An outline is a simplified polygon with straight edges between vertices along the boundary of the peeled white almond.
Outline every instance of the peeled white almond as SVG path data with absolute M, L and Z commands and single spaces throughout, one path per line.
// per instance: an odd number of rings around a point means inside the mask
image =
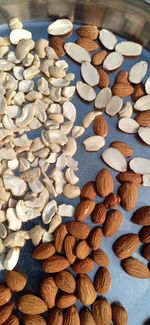
M 113 116 L 117 114 L 121 109 L 123 104 L 123 99 L 118 96 L 113 96 L 109 102 L 108 103 L 106 107 L 106 113 L 111 116 Z
M 112 168 L 118 171 L 123 172 L 127 170 L 127 162 L 125 158 L 119 150 L 109 147 L 111 148 L 106 149 L 102 154 L 102 157 L 106 164 L 110 166 Z
M 137 133 L 140 126 L 139 126 L 138 122 L 131 118 L 121 118 L 118 123 L 118 125 L 119 129 L 123 131 L 123 132 L 130 133 Z
M 98 84 L 99 82 L 99 78 L 100 80 L 99 74 L 97 70 L 93 65 L 88 62 L 83 62 L 81 66 L 81 74 L 85 82 L 91 86 L 94 86 Z
M 130 102 L 129 101 L 125 103 L 119 113 L 119 117 L 122 118 L 127 117 L 125 118 L 130 118 L 132 116 L 133 112 L 133 108 Z
M 103 137 L 99 136 L 92 136 L 83 141 L 86 151 L 90 151 L 94 152 L 100 150 L 105 144 L 105 139 Z
M 68 33 L 73 29 L 73 25 L 71 21 L 68 19 L 58 19 L 49 25 L 47 30 L 49 34 L 54 35 L 64 35 Z
M 90 53 L 83 48 L 77 44 L 76 43 L 68 42 L 69 43 L 65 43 L 64 47 L 67 54 L 75 61 L 79 63 L 82 63 L 84 61 L 91 62 L 91 58 Z
M 99 109 L 105 108 L 111 99 L 112 95 L 111 89 L 108 87 L 106 87 L 102 89 L 97 95 L 95 101 L 95 106 L 98 110 Z
M 141 127 L 138 129 L 138 133 L 140 137 L 146 144 L 150 145 L 150 127 Z
M 150 94 L 150 77 L 148 77 L 148 79 L 146 81 L 145 86 L 145 90 L 147 94 Z
M 113 53 L 108 54 L 103 63 L 103 68 L 106 70 L 111 71 L 116 69 L 120 67 L 122 64 L 124 60 L 124 58 L 121 54 L 116 52 L 111 52 Z
M 140 44 L 130 41 L 121 41 L 123 42 L 119 42 L 115 47 L 116 52 L 117 52 L 125 56 L 137 56 L 141 54 L 142 50 L 142 46 Z
M 150 95 L 146 95 L 142 97 L 135 102 L 134 107 L 136 110 L 141 111 L 146 111 L 150 109 Z
M 110 31 L 106 29 L 102 29 L 101 31 L 100 29 L 100 33 L 99 38 L 104 47 L 110 50 L 113 50 L 118 41 L 115 35 Z
M 146 187 L 150 187 L 150 174 L 144 174 L 142 178 L 143 180 L 143 181 L 142 185 Z
M 150 160 L 148 159 L 143 158 L 139 157 L 132 159 L 129 164 L 131 169 L 132 170 L 136 173 L 143 174 L 141 175 L 145 174 L 149 174 L 150 172 Z
M 32 33 L 30 31 L 23 29 L 15 29 L 11 31 L 10 36 L 10 42 L 15 45 L 17 45 L 18 44 L 20 40 L 25 39 L 31 39 L 32 37 Z
M 131 83 L 137 84 L 141 82 L 146 74 L 147 73 L 148 65 L 146 61 L 141 61 L 139 62 L 132 66 L 132 67 L 129 72 L 129 78 L 130 82 L 133 82 Z
M 86 101 L 90 102 L 94 100 L 96 96 L 96 94 L 94 90 L 91 86 L 86 84 L 87 83 L 83 83 L 82 81 L 77 81 L 76 85 L 76 89 L 80 97 Z

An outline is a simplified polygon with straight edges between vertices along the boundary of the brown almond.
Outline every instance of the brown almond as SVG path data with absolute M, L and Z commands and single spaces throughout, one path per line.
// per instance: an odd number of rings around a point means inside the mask
M 133 94 L 134 89 L 132 85 L 128 83 L 119 82 L 115 84 L 112 87 L 112 92 L 113 96 L 126 97 L 131 95 L 132 94 Z
M 49 40 L 49 45 L 55 50 L 56 54 L 60 57 L 60 56 L 64 56 L 65 55 L 64 44 L 64 39 L 60 37 L 56 36 L 51 36 Z
M 81 259 L 81 260 L 85 258 L 89 255 L 90 251 L 90 247 L 89 246 L 85 240 L 83 240 L 79 242 L 76 247 L 76 254 L 77 258 Z
M 105 267 L 101 267 L 96 274 L 94 281 L 94 287 L 96 291 L 97 292 L 102 295 L 107 293 L 110 289 L 111 285 L 111 278 L 109 270 Z
M 77 205 L 77 206 L 75 210 L 75 214 L 74 215 L 76 220 L 79 221 L 83 221 L 88 217 L 89 217 L 94 209 L 95 205 L 95 202 L 92 200 L 86 199 L 82 201 Z
M 94 267 L 94 263 L 92 259 L 88 257 L 86 257 L 86 258 L 82 260 L 76 259 L 76 260 L 72 266 L 73 271 L 77 273 L 86 273 L 90 272 L 93 268 Z
M 143 84 L 141 83 L 136 85 L 135 85 L 133 93 L 131 98 L 133 98 L 131 99 L 135 102 L 139 99 L 145 95 L 145 89 Z
M 97 116 L 96 116 L 93 123 L 93 130 L 95 134 L 103 137 L 106 137 L 108 133 L 109 129 L 108 124 L 104 117 L 101 115 Z
M 96 65 L 101 65 L 106 57 L 108 53 L 107 52 L 106 50 L 101 50 L 103 51 L 99 51 L 94 54 L 93 53 L 92 60 L 92 64 L 98 66 Z
M 18 307 L 19 311 L 25 314 L 32 315 L 42 314 L 48 310 L 47 306 L 43 300 L 37 296 L 32 294 L 26 294 L 22 296 L 21 296 L 18 301 Z
M 76 43 L 80 46 L 87 50 L 89 52 L 95 51 L 95 50 L 99 48 L 99 46 L 96 41 L 92 40 L 91 40 L 88 38 L 87 38 L 83 37 L 85 38 L 80 38 L 76 40 Z
M 111 306 L 112 310 L 112 320 L 114 325 L 127 325 L 128 319 L 128 314 L 126 310 L 121 304 L 117 303 L 113 303 Z
M 13 303 L 8 303 L 0 307 L 0 325 L 4 324 L 9 318 L 12 312 L 14 305 Z
M 110 325 L 111 323 L 112 316 L 111 307 L 107 299 L 102 297 L 97 300 L 96 300 L 92 306 L 92 314 L 95 321 L 96 325 Z
M 116 256 L 120 259 L 124 259 L 128 257 L 134 253 L 135 253 L 140 244 L 139 236 L 133 233 L 130 233 L 123 235 L 116 240 L 113 246 L 114 251 Z
M 59 272 L 63 270 L 64 270 L 69 267 L 70 263 L 69 262 L 65 257 L 55 254 L 54 255 L 47 259 L 43 261 L 43 271 L 47 272 L 48 273 L 54 273 Z
M 82 309 L 80 313 L 80 325 L 96 325 L 92 315 L 88 308 L 87 309 L 86 307 Z
M 137 201 L 138 196 L 138 192 L 137 187 L 135 184 L 135 183 L 126 182 L 121 185 L 119 189 L 119 195 L 121 199 L 121 205 L 125 210 L 130 211 L 134 208 Z
M 116 234 L 116 233 L 119 229 L 123 222 L 123 217 L 120 211 L 119 211 L 115 209 L 114 210 L 110 210 L 107 214 L 105 222 L 103 226 L 103 232 L 106 238 L 107 237 L 111 237 Z
M 110 262 L 109 263 L 109 259 L 105 252 L 99 248 L 97 250 L 93 251 L 92 252 L 92 258 L 96 264 L 102 267 L 106 267 L 108 266 Z
M 129 257 L 122 261 L 122 266 L 125 272 L 131 276 L 137 278 L 143 279 L 150 278 L 150 272 L 147 266 L 143 263 L 137 259 L 132 257 Z
M 34 259 L 39 260 L 43 260 L 48 258 L 54 254 L 56 250 L 55 249 L 54 245 L 51 243 L 45 243 L 38 245 L 34 250 L 32 256 Z
M 90 181 L 84 185 L 81 191 L 81 192 L 80 196 L 81 200 L 86 199 L 94 200 L 97 194 L 96 191 L 96 185 L 94 181 Z
M 132 218 L 132 222 L 137 223 L 135 224 L 146 226 L 150 226 L 150 206 L 145 206 L 140 208 L 133 214 Z
M 5 281 L 10 290 L 16 292 L 22 291 L 26 285 L 27 281 L 27 278 L 21 273 L 17 271 L 13 270 L 11 271 L 7 271 L 4 273 Z
M 76 258 L 75 251 L 76 240 L 74 236 L 70 235 L 66 236 L 66 237 L 64 241 L 64 250 L 67 258 L 71 265 L 72 264 L 73 264 Z
M 146 243 L 150 243 L 150 226 L 146 226 L 144 227 L 140 230 L 139 235 L 141 242 Z
M 53 278 L 51 277 L 47 277 L 49 278 L 45 278 L 40 285 L 40 292 L 41 296 L 46 304 L 47 304 L 48 308 L 53 308 L 55 305 L 55 301 L 58 290 L 58 288 Z
M 27 325 L 45 325 L 47 324 L 46 321 L 43 316 L 39 315 L 24 315 L 24 324 Z
M 148 111 L 139 112 L 136 114 L 135 119 L 139 124 L 140 126 L 145 127 L 150 126 L 150 110 L 146 110 Z
M 106 208 L 104 204 L 103 203 L 100 203 L 96 204 L 96 205 L 92 213 L 92 222 L 98 224 L 103 224 L 105 222 L 106 216 Z
M 133 154 L 133 148 L 128 144 L 124 142 L 118 141 L 114 141 L 116 142 L 112 142 L 110 145 L 110 147 L 112 147 L 118 150 L 122 153 L 124 157 L 131 157 Z
M 47 324 L 50 325 L 62 325 L 63 323 L 63 314 L 62 310 L 56 307 L 52 308 L 54 309 L 51 309 L 48 319 Z
M 64 313 L 64 318 L 63 325 L 80 325 L 80 321 L 78 312 L 75 306 L 70 306 L 72 307 L 67 308 Z M 59 325 L 58 323 L 57 325 Z
M 114 81 L 114 84 L 120 83 L 124 83 L 129 84 L 128 76 L 128 72 L 124 71 L 125 70 L 120 70 L 117 74 Z
M 97 26 L 87 25 L 79 27 L 76 31 L 77 34 L 81 37 L 87 38 L 92 40 L 96 40 L 98 36 L 99 31 L 98 30 Z
M 102 89 L 102 88 L 109 87 L 110 83 L 109 76 L 107 72 L 101 68 L 98 68 L 98 71 L 100 78 L 98 85 L 98 87 Z
M 4 305 L 10 301 L 11 297 L 11 293 L 10 289 L 5 286 L 6 285 L 0 284 L 0 306 Z
M 111 193 L 105 198 L 104 202 L 103 202 L 106 208 L 106 209 L 111 208 L 113 208 L 120 203 L 121 200 L 119 196 L 115 193 Z
M 121 183 L 132 182 L 130 183 L 135 183 L 135 185 L 139 186 L 142 182 L 142 178 L 140 174 L 132 172 L 133 171 L 126 171 L 124 172 L 120 172 L 116 177 L 117 181 Z
M 67 293 L 74 293 L 76 289 L 76 282 L 73 275 L 69 271 L 63 270 L 65 271 L 62 271 L 56 274 L 54 279 L 56 284 L 59 289 Z
M 148 244 L 146 244 L 143 246 L 142 253 L 145 259 L 149 262 L 150 262 L 150 243 Z
M 77 282 L 77 293 L 78 297 L 83 305 L 89 305 L 93 304 L 96 299 L 96 297 L 97 295 L 92 282 L 88 275 L 84 274 L 80 274 L 78 277 Z
M 61 253 L 61 252 L 63 248 L 63 246 L 64 240 L 68 232 L 67 231 L 66 225 L 62 224 L 58 226 L 54 233 L 54 245 L 57 252 Z
M 3 322 L 3 325 L 19 325 L 20 324 L 19 320 L 17 316 L 12 314 L 7 320 L 4 324 Z M 40 324 L 42 325 L 46 325 L 46 323 L 44 324 Z
M 102 231 L 101 227 L 97 226 L 98 227 L 93 228 L 90 233 L 88 240 L 88 243 L 90 247 L 94 250 L 98 249 L 102 240 L 103 234 L 102 236 Z
M 107 170 L 109 169 L 104 168 L 101 170 L 100 171 L 96 177 L 96 186 L 98 194 L 103 197 L 106 197 L 109 193 L 114 192 L 114 182 L 113 177 L 109 171 Z
M 69 307 L 73 305 L 77 302 L 77 297 L 73 294 L 66 293 L 62 293 L 61 295 L 57 297 L 56 302 L 56 306 L 61 309 L 64 309 Z
M 79 222 L 80 221 L 71 221 L 66 224 L 68 232 L 73 236 L 78 239 L 86 239 L 88 236 L 90 232 L 90 228 L 87 224 Z

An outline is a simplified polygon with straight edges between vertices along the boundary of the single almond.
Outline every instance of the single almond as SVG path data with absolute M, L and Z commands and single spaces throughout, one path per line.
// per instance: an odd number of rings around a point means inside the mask
M 132 182 L 130 183 L 135 183 L 135 185 L 139 186 L 142 182 L 142 178 L 140 174 L 132 172 L 133 171 L 126 171 L 124 172 L 120 172 L 116 177 L 117 181 L 121 183 Z
M 54 273 L 59 272 L 68 268 L 70 264 L 68 260 L 65 257 L 55 254 L 54 255 L 47 259 L 43 261 L 43 271 L 47 272 L 48 273 Z
M 112 320 L 114 325 L 127 325 L 128 319 L 128 314 L 126 310 L 121 304 L 117 303 L 113 303 L 111 306 L 112 310 Z
M 109 259 L 105 252 L 99 248 L 97 250 L 93 251 L 92 252 L 92 258 L 96 264 L 102 267 L 107 267 L 109 264 Z
M 103 203 L 100 203 L 96 204 L 96 205 L 92 213 L 92 222 L 98 224 L 103 224 L 106 218 L 106 208 L 104 204 Z
M 111 307 L 107 299 L 102 297 L 101 297 L 97 300 L 96 300 L 92 306 L 92 314 L 95 321 L 96 325 L 107 324 L 107 325 L 111 324 L 112 315 L 111 308 Z
M 132 257 L 129 257 L 122 261 L 122 266 L 125 272 L 131 276 L 137 278 L 143 279 L 150 278 L 150 271 L 146 265 L 137 259 Z
M 98 249 L 102 240 L 103 234 L 102 236 L 102 231 L 101 227 L 98 226 L 92 229 L 88 238 L 88 243 L 90 247 L 94 250 Z
M 125 210 L 130 211 L 134 208 L 137 201 L 138 196 L 137 185 L 136 187 L 135 183 L 126 182 L 121 185 L 119 189 L 119 195 L 121 199 L 121 205 Z
M 82 26 L 77 29 L 76 32 L 80 37 L 89 38 L 87 39 L 96 40 L 98 37 L 98 30 L 97 26 L 87 25 L 83 26 Z
M 82 260 L 76 259 L 77 260 L 73 263 L 72 268 L 74 272 L 79 273 L 86 273 L 90 272 L 93 268 L 94 267 L 94 263 L 92 259 L 88 257 L 86 257 L 86 258 Z
M 9 318 L 12 312 L 14 305 L 13 303 L 8 303 L 0 307 L 0 325 L 4 324 Z
M 64 241 L 64 248 L 65 254 L 67 258 L 71 265 L 72 264 L 73 264 L 76 258 L 75 252 L 76 238 L 74 236 L 70 235 L 66 236 L 66 237 Z
M 56 284 L 59 289 L 67 293 L 74 293 L 76 289 L 76 282 L 73 275 L 69 271 L 63 270 L 65 271 L 62 271 L 56 274 L 54 279 Z
M 98 85 L 98 87 L 102 89 L 102 88 L 109 87 L 110 83 L 109 76 L 107 72 L 101 68 L 98 68 L 98 71 L 100 78 Z
M 65 55 L 64 44 L 64 39 L 61 37 L 55 36 L 51 36 L 49 39 L 49 45 L 55 50 L 56 54 L 60 57 L 60 56 L 64 56 Z
M 146 110 L 148 111 L 139 112 L 136 114 L 135 119 L 139 124 L 140 126 L 145 127 L 150 126 L 150 110 Z
M 100 116 L 95 117 L 93 124 L 93 130 L 95 134 L 103 137 L 106 137 L 108 133 L 109 129 L 108 124 L 104 117 L 102 115 L 98 115 Z
M 75 210 L 75 219 L 78 221 L 84 221 L 90 214 L 91 216 L 92 211 L 93 211 L 95 206 L 95 202 L 94 201 L 89 199 L 84 199 L 86 200 L 81 201 L 77 206 Z
M 83 259 L 87 257 L 88 256 L 90 252 L 90 248 L 86 241 L 84 240 L 83 240 L 79 242 L 76 247 L 76 254 L 77 258 L 82 260 Z
M 73 305 L 77 302 L 77 297 L 73 294 L 66 293 L 62 293 L 61 295 L 57 297 L 56 302 L 56 306 L 59 308 L 64 309 L 69 307 Z
M 113 96 L 125 97 L 129 96 L 133 94 L 134 90 L 133 86 L 131 84 L 122 82 L 119 82 L 115 84 L 112 87 L 112 92 Z
M 96 299 L 96 292 L 95 290 L 92 282 L 88 275 L 84 274 L 80 274 L 78 277 L 77 282 L 77 293 L 78 297 L 83 305 L 89 305 L 93 304 Z
M 53 278 L 51 277 L 47 277 L 49 278 L 45 278 L 40 285 L 40 292 L 41 296 L 46 304 L 47 304 L 48 308 L 53 308 L 55 305 L 55 301 L 58 290 L 58 288 Z
M 95 42 L 97 41 L 91 40 L 88 38 L 84 38 L 86 37 L 77 39 L 76 44 L 77 44 L 82 47 L 89 52 L 95 51 L 98 47 L 99 49 L 99 45 Z
M 106 219 L 103 226 L 103 232 L 106 238 L 107 237 L 111 237 L 116 234 L 116 233 L 119 229 L 123 222 L 123 217 L 120 211 L 119 211 L 115 209 L 114 210 L 110 210 L 107 214 Z
M 84 185 L 81 191 L 81 192 L 80 196 L 81 200 L 86 199 L 94 200 L 97 194 L 96 191 L 96 185 L 94 181 L 90 181 Z
M 26 277 L 21 273 L 17 271 L 13 270 L 11 271 L 6 271 L 4 275 L 5 279 L 5 281 L 10 290 L 16 292 L 22 291 L 26 285 L 27 281 Z
M 34 259 L 39 260 L 43 260 L 48 258 L 54 254 L 56 250 L 55 249 L 54 245 L 51 243 L 45 243 L 38 245 L 34 250 L 32 256 Z
M 80 325 L 95 325 L 95 322 L 91 313 L 88 308 L 85 307 L 85 308 L 81 310 L 80 315 Z
M 88 236 L 90 232 L 90 228 L 87 224 L 79 222 L 80 221 L 71 221 L 66 224 L 68 232 L 73 236 L 78 239 L 86 239 Z
M 128 72 L 124 71 L 125 70 L 120 70 L 117 74 L 114 81 L 114 84 L 121 83 L 131 84 L 130 83 L 128 79 Z
M 26 294 L 22 296 L 21 296 L 18 301 L 18 308 L 22 313 L 30 315 L 34 315 L 41 314 L 47 311 L 48 310 L 47 306 L 43 300 L 37 296 L 32 294 Z
M 150 242 L 149 244 L 145 244 L 143 247 L 142 252 L 143 257 L 149 262 L 150 262 Z
M 10 301 L 11 297 L 11 293 L 10 289 L 5 286 L 6 285 L 0 284 L 0 306 L 4 305 Z
M 75 306 L 72 306 L 68 308 L 64 311 L 64 318 L 63 325 L 80 325 L 80 321 L 78 312 Z M 56 324 L 59 325 L 61 324 Z
M 47 324 L 50 325 L 62 325 L 63 323 L 63 314 L 62 310 L 56 307 L 55 306 L 52 310 L 51 308 L 50 315 L 49 313 Z
M 115 193 L 110 193 L 104 200 L 104 202 L 103 202 L 106 208 L 106 209 L 111 208 L 113 208 L 120 203 L 121 200 L 119 196 Z
M 7 320 L 4 324 L 3 322 L 3 325 L 19 325 L 20 324 L 19 319 L 16 315 L 11 314 L 11 315 Z M 40 325 L 46 325 L 46 323 L 42 324 Z M 24 324 L 26 325 L 26 323 Z
M 135 224 L 146 226 L 150 226 L 150 206 L 144 206 L 140 208 L 133 214 L 132 218 L 132 222 L 137 223 Z
M 133 148 L 128 144 L 124 142 L 118 141 L 114 141 L 116 142 L 112 142 L 110 145 L 110 147 L 112 147 L 119 150 L 124 156 L 125 157 L 131 157 L 133 154 Z
M 110 289 L 111 285 L 111 278 L 109 270 L 105 267 L 100 267 L 97 273 L 96 274 L 94 281 L 94 287 L 96 291 L 97 292 L 102 295 L 107 293 Z
M 93 53 L 92 60 L 92 64 L 98 66 L 96 65 L 101 65 L 106 57 L 108 53 L 107 52 L 106 50 L 101 50 L 103 51 L 99 51 L 94 54 Z
M 47 324 L 46 321 L 43 316 L 39 315 L 24 315 L 24 319 L 23 317 L 24 323 L 26 325 L 40 325 L 38 324 L 42 325 L 46 325 Z
M 134 90 L 131 97 L 134 102 L 135 102 L 142 97 L 146 95 L 144 86 L 141 82 L 140 84 L 135 85 Z
M 113 246 L 114 251 L 116 256 L 120 259 L 124 259 L 128 257 L 134 253 L 135 253 L 140 244 L 139 236 L 133 233 L 130 233 L 123 235 L 116 240 Z
M 143 227 L 143 228 L 140 230 L 139 235 L 141 242 L 146 243 L 150 243 L 150 225 L 148 226 Z
M 114 182 L 113 177 L 109 171 L 107 170 L 109 169 L 104 168 L 97 174 L 96 179 L 96 185 L 97 191 L 100 196 L 105 197 L 112 192 L 114 192 Z
M 57 252 L 61 253 L 61 252 L 63 248 L 63 246 L 64 240 L 68 232 L 67 231 L 66 225 L 62 224 L 58 226 L 54 233 L 54 245 Z

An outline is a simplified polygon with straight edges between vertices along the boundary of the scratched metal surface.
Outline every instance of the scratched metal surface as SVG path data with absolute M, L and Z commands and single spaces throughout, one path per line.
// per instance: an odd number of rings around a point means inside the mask
M 129 315 L 128 325 L 143 325 L 146 320 L 150 317 L 150 280 L 141 280 L 133 278 L 127 275 L 122 269 L 119 261 L 112 251 L 112 245 L 117 238 L 121 235 L 128 232 L 138 232 L 140 227 L 133 224 L 130 220 L 132 213 L 126 213 L 120 206 L 119 209 L 124 215 L 124 222 L 122 227 L 116 235 L 110 239 L 103 239 L 101 246 L 103 250 L 107 253 L 110 259 L 110 269 L 112 280 L 112 284 L 111 289 L 106 296 L 110 302 L 119 301 L 127 308 Z M 109 133 L 106 139 L 106 146 L 96 153 L 88 153 L 85 151 L 82 143 L 85 138 L 93 134 L 92 126 L 89 127 L 81 138 L 77 139 L 78 149 L 74 157 L 79 161 L 79 165 L 78 176 L 81 178 L 79 183 L 81 187 L 88 181 L 93 180 L 100 169 L 106 166 L 101 157 L 102 152 L 107 148 L 112 141 L 118 140 L 127 142 L 132 145 L 134 152 L 134 157 L 139 156 L 150 159 L 150 152 L 149 147 L 140 141 L 137 136 L 123 133 L 117 129 L 117 117 L 110 118 L 109 116 L 105 115 L 109 125 Z M 21 251 L 21 256 L 16 268 L 21 271 L 25 272 L 28 277 L 27 292 L 38 292 L 39 281 L 44 274 L 41 270 L 41 263 L 33 260 L 31 256 L 33 249 L 31 242 L 27 242 L 25 246 Z M 32 22 L 25 22 L 23 25 L 33 33 L 33 39 L 35 40 L 41 37 L 47 38 L 46 29 L 47 31 L 48 21 L 34 21 Z M 77 110 L 77 115 L 76 124 L 81 124 L 82 121 L 85 114 L 93 110 L 93 103 L 84 103 L 76 94 L 72 100 Z M 150 198 L 150 188 L 141 187 L 139 190 L 139 195 L 138 202 L 134 210 L 146 204 L 149 204 Z M 140 60 L 146 60 L 150 65 L 150 53 L 144 49 L 141 57 L 134 60 L 125 59 L 124 63 L 121 68 L 128 71 L 132 65 Z M 80 79 L 80 66 L 74 62 L 68 57 L 64 57 L 69 64 L 69 71 L 75 73 L 77 79 L 71 84 L 75 84 L 75 81 Z M 78 203 L 78 199 L 68 200 L 61 196 L 57 198 L 59 203 L 70 203 L 75 205 Z M 39 218 L 24 225 L 24 229 L 29 229 L 35 225 L 40 223 L 40 218 Z M 9 31 L 5 25 L 0 27 L 0 36 L 7 35 Z M 134 256 L 145 262 L 138 251 Z M 113 84 L 113 80 L 116 72 L 110 74 L 111 85 Z M 69 39 L 69 41 L 74 41 L 78 37 L 74 34 Z M 96 265 L 94 270 L 90 275 L 93 279 L 97 269 Z M 115 183 L 115 190 L 117 191 L 119 184 L 116 180 Z M 92 227 L 94 226 L 89 217 L 87 221 Z M 116 174 L 118 173 L 110 169 L 115 179 Z M 33 137 L 37 137 L 37 132 L 32 132 Z M 101 198 L 97 197 L 97 202 L 101 202 Z M 2 271 L 0 275 L 0 281 L 3 277 Z M 94 88 L 98 93 L 98 87 Z M 74 25 L 76 29 L 79 25 Z M 146 77 L 150 74 L 149 70 Z M 127 97 L 125 101 L 130 100 Z M 81 306 L 79 302 L 78 306 Z

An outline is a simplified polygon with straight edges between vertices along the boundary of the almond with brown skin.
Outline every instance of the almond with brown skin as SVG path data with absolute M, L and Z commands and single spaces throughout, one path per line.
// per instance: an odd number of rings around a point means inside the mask
M 81 201 L 77 206 L 75 210 L 75 214 L 74 215 L 76 220 L 79 221 L 84 221 L 87 217 L 91 215 L 92 211 L 93 211 L 95 206 L 95 202 L 92 200 L 86 199 L 82 201 Z
M 128 314 L 126 310 L 121 304 L 117 303 L 113 303 L 111 306 L 112 310 L 112 320 L 114 325 L 127 325 L 128 319 Z
M 109 76 L 107 72 L 101 68 L 98 68 L 98 71 L 100 78 L 98 85 L 98 87 L 102 89 L 102 88 L 109 87 L 110 83 Z
M 64 309 L 69 307 L 73 305 L 77 302 L 77 297 L 73 294 L 66 293 L 62 293 L 61 295 L 57 297 L 56 302 L 56 306 L 61 309 Z
M 103 137 L 106 137 L 108 133 L 109 129 L 108 124 L 104 117 L 102 115 L 98 115 L 100 116 L 95 117 L 93 124 L 93 130 L 95 134 Z
M 27 325 L 45 325 L 47 324 L 46 321 L 43 316 L 39 315 L 24 315 L 24 324 Z
M 56 251 L 54 246 L 53 243 L 45 243 L 38 245 L 34 250 L 32 256 L 34 259 L 39 260 L 43 260 L 48 258 L 54 254 L 55 252 Z
M 145 259 L 149 262 L 150 262 L 150 243 L 148 244 L 146 244 L 143 246 L 142 253 Z
M 11 271 L 7 271 L 4 273 L 5 281 L 10 290 L 16 292 L 22 291 L 26 285 L 27 281 L 27 278 L 24 276 L 25 275 L 17 271 L 13 270 Z
M 131 84 L 130 83 L 128 79 L 128 72 L 124 71 L 125 70 L 120 70 L 117 74 L 114 81 L 114 84 L 121 83 Z
M 106 50 L 101 50 L 103 51 L 99 51 L 95 53 L 92 57 L 92 64 L 98 66 L 96 65 L 101 65 L 106 57 L 108 53 L 107 52 Z
M 96 274 L 94 281 L 94 287 L 96 291 L 97 292 L 102 295 L 107 293 L 110 289 L 111 285 L 111 278 L 109 270 L 105 267 L 101 267 Z
M 94 304 L 92 306 L 92 314 L 95 321 L 96 325 L 110 325 L 111 323 L 112 316 L 111 307 L 107 299 L 102 297 L 95 301 Z
M 120 211 L 119 211 L 115 209 L 114 210 L 110 210 L 107 214 L 107 216 L 105 222 L 103 226 L 103 232 L 106 238 L 107 237 L 111 237 L 116 234 L 116 233 L 119 229 L 123 222 L 123 217 Z
M 96 186 L 98 194 L 103 197 L 106 197 L 109 193 L 114 192 L 114 182 L 113 177 L 109 171 L 107 170 L 109 169 L 103 168 L 98 174 L 96 178 Z
M 120 203 L 121 200 L 119 196 L 115 193 L 111 193 L 105 198 L 104 202 L 103 202 L 106 208 L 106 209 L 111 208 L 113 208 Z
M 99 248 L 97 250 L 93 251 L 92 252 L 92 258 L 96 264 L 102 267 L 106 267 L 108 266 L 110 262 L 109 263 L 109 259 L 105 252 Z
M 101 227 L 97 226 L 98 227 L 93 228 L 90 233 L 88 240 L 88 243 L 91 249 L 92 248 L 94 250 L 98 249 L 102 240 L 103 234 L 102 236 L 102 231 Z
M 133 148 L 128 144 L 124 142 L 118 141 L 114 141 L 116 142 L 112 142 L 110 145 L 110 147 L 112 147 L 118 150 L 122 153 L 124 157 L 131 157 L 133 154 Z
M 118 82 L 112 86 L 112 92 L 113 96 L 126 97 L 131 95 L 132 93 L 133 95 L 134 90 L 133 86 L 131 84 L 122 82 Z
M 150 278 L 150 271 L 146 265 L 137 259 L 132 257 L 129 257 L 122 261 L 122 266 L 125 272 L 131 276 L 137 278 L 143 279 Z
M 66 225 L 62 224 L 58 226 L 54 233 L 54 245 L 57 252 L 61 253 L 61 252 L 63 248 L 63 246 L 64 240 L 68 232 L 67 231 Z
M 81 259 L 81 260 L 85 258 L 89 255 L 90 251 L 90 247 L 89 246 L 85 240 L 83 240 L 79 242 L 76 247 L 76 254 L 77 258 Z
M 10 289 L 5 286 L 6 285 L 0 284 L 0 306 L 4 305 L 10 301 L 11 297 L 11 293 Z
M 134 253 L 135 253 L 140 244 L 139 236 L 133 233 L 130 233 L 123 235 L 116 240 L 113 246 L 114 251 L 116 256 L 120 259 L 124 259 L 128 257 Z
M 140 230 L 139 235 L 141 242 L 146 243 L 150 243 L 150 226 L 146 226 L 144 227 Z
M 63 323 L 63 314 L 62 310 L 56 307 L 52 308 L 54 309 L 51 309 L 48 319 L 47 324 L 50 325 L 62 325 Z
M 92 40 L 96 40 L 98 36 L 99 31 L 98 30 L 97 26 L 87 25 L 79 27 L 76 31 L 77 34 L 81 37 L 87 38 Z
M 77 273 L 80 273 L 81 274 L 90 272 L 93 268 L 94 267 L 94 263 L 92 259 L 88 257 L 86 257 L 86 258 L 82 260 L 76 259 L 76 260 L 72 266 L 73 271 Z
M 138 196 L 138 192 L 137 187 L 135 184 L 135 183 L 126 182 L 121 185 L 119 189 L 119 195 L 121 199 L 121 205 L 125 210 L 130 211 L 134 208 L 137 201 Z
M 104 204 L 103 203 L 100 203 L 96 204 L 96 205 L 92 213 L 92 222 L 98 224 L 103 224 L 105 222 L 106 216 L 106 208 Z
M 80 221 L 71 221 L 67 223 L 66 226 L 69 233 L 70 234 L 76 238 L 79 239 L 86 239 L 88 236 L 90 232 L 90 228 L 87 224 L 79 222 Z
M 135 102 L 139 99 L 145 95 L 145 89 L 143 84 L 141 83 L 136 85 L 135 85 L 133 93 L 131 98 L 133 98 L 131 99 Z
M 90 181 L 84 185 L 81 191 L 81 192 L 80 196 L 81 200 L 86 199 L 94 200 L 97 194 L 96 191 L 96 185 L 94 181 Z
M 133 215 L 131 220 L 133 221 L 131 222 L 137 223 L 135 224 L 146 226 L 150 226 L 150 206 L 146 206 L 139 208 Z
M 99 48 L 99 46 L 96 41 L 92 40 L 91 40 L 88 38 L 87 38 L 83 37 L 85 38 L 80 38 L 76 40 L 76 43 L 80 46 L 87 50 L 89 52 L 95 51 L 95 50 Z
M 54 273 L 59 272 L 68 268 L 70 264 L 68 260 L 68 259 L 65 258 L 65 257 L 55 254 L 54 255 L 47 259 L 43 261 L 43 271 L 47 272 L 48 273 Z
M 82 309 L 80 313 L 80 325 L 96 325 L 92 315 L 88 308 L 87 309 L 86 307 Z
M 56 36 L 51 36 L 49 40 L 49 44 L 55 51 L 59 57 L 62 56 L 66 55 L 65 54 L 64 45 L 64 39 L 60 37 Z
M 116 177 L 117 181 L 121 183 L 132 182 L 130 183 L 135 183 L 135 185 L 139 186 L 142 182 L 142 178 L 140 174 L 132 172 L 133 171 L 126 171 L 124 172 L 120 172 Z
M 80 325 L 80 321 L 78 312 L 75 306 L 70 306 L 72 307 L 67 308 L 64 313 L 64 318 L 63 325 Z M 58 323 L 57 325 L 59 325 Z
M 76 240 L 74 236 L 70 235 L 69 235 L 65 238 L 64 243 L 64 248 L 65 254 L 67 258 L 71 265 L 72 264 L 73 264 L 76 258 L 75 251 Z
M 7 320 L 4 324 L 3 322 L 3 325 L 19 325 L 20 324 L 19 319 L 17 316 L 12 314 Z M 43 325 L 47 325 L 45 324 L 47 323 L 43 324 Z
M 40 285 L 40 292 L 41 296 L 46 304 L 47 304 L 48 308 L 53 308 L 55 305 L 55 301 L 58 290 L 58 288 L 53 278 L 51 277 L 47 277 L 49 278 L 45 278 Z
M 45 303 L 42 299 L 35 295 L 31 294 L 24 294 L 26 295 L 21 296 L 18 301 L 18 307 L 19 311 L 25 314 L 30 315 L 34 315 L 41 314 L 47 311 L 48 309 L 47 305 Z
M 80 274 L 78 277 L 77 282 L 77 293 L 78 297 L 83 305 L 89 305 L 93 304 L 96 299 L 96 297 L 97 295 L 92 282 L 88 275 L 84 274 Z
M 145 127 L 150 126 L 150 110 L 146 110 L 148 111 L 139 112 L 136 114 L 135 119 L 139 124 L 140 126 Z
M 0 325 L 4 324 L 9 318 L 12 312 L 14 305 L 13 303 L 8 303 L 0 307 Z
M 69 271 L 63 270 L 65 271 L 62 271 L 56 274 L 54 279 L 56 284 L 59 289 L 67 293 L 74 293 L 76 289 L 76 282 L 73 275 Z

